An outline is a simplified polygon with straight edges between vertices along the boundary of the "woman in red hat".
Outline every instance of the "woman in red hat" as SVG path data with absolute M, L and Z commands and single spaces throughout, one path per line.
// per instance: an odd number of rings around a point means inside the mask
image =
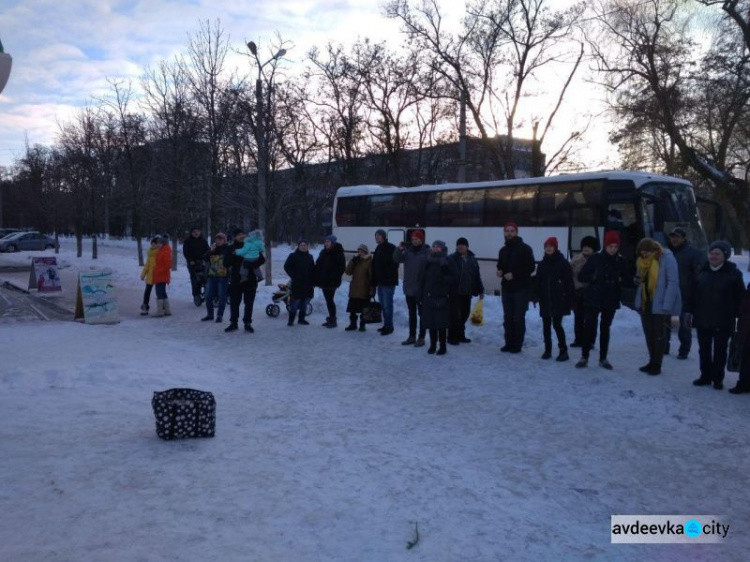
M 578 278 L 582 283 L 587 283 L 583 298 L 585 319 L 584 321 L 585 337 L 582 347 L 582 356 L 576 365 L 577 369 L 587 367 L 590 352 L 596 335 L 596 324 L 600 317 L 600 342 L 599 365 L 603 368 L 610 370 L 614 368 L 607 358 L 608 353 L 611 325 L 616 312 L 620 307 L 621 289 L 624 284 L 629 284 L 632 276 L 624 258 L 619 255 L 620 237 L 617 231 L 607 231 L 604 237 L 604 250 L 591 256 L 580 271 Z
M 543 333 L 545 349 L 541 359 L 549 359 L 552 355 L 552 345 L 551 332 L 553 327 L 558 341 L 559 354 L 555 360 L 560 361 L 567 361 L 569 357 L 565 334 L 562 324 L 563 316 L 570 315 L 575 292 L 573 280 L 572 268 L 569 263 L 558 249 L 558 239 L 550 236 L 544 243 L 544 255 L 533 278 L 535 293 L 539 303 L 539 310 L 543 323 Z

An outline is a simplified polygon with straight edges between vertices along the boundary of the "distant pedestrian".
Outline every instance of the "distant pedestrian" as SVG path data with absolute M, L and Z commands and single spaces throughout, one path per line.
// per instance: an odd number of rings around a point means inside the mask
M 413 345 L 417 347 L 425 346 L 426 329 L 421 321 L 422 305 L 419 299 L 418 275 L 430 253 L 430 249 L 424 245 L 424 232 L 420 230 L 412 230 L 410 236 L 410 244 L 408 248 L 402 241 L 394 252 L 394 260 L 404 264 L 403 289 L 408 309 L 409 323 L 409 337 L 400 344 L 405 345 Z
M 340 286 L 346 266 L 346 262 L 343 248 L 334 235 L 330 235 L 325 238 L 324 247 L 320 252 L 315 264 L 315 285 L 321 288 L 327 307 L 328 315 L 323 326 L 327 328 L 337 328 L 337 311 L 334 297 L 337 290 Z
M 422 323 L 429 332 L 430 342 L 428 354 L 446 355 L 447 332 L 450 320 L 448 306 L 448 302 L 450 287 L 455 283 L 454 268 L 447 257 L 447 247 L 444 241 L 437 240 L 432 243 L 431 251 L 420 271 L 418 279 L 419 293 L 419 300 L 422 304 Z
M 603 369 L 612 370 L 613 366 L 608 359 L 610 336 L 610 328 L 616 312 L 620 308 L 621 292 L 623 286 L 632 285 L 632 274 L 624 258 L 618 254 L 620 238 L 616 231 L 607 231 L 604 237 L 604 250 L 589 257 L 578 276 L 579 281 L 587 284 L 584 294 L 585 322 L 586 335 L 582 348 L 582 357 L 576 364 L 577 368 L 586 368 L 595 337 L 595 327 L 600 318 L 599 331 L 600 336 L 599 364 Z
M 564 316 L 570 315 L 575 293 L 571 266 L 558 249 L 558 239 L 550 236 L 544 243 L 544 255 L 533 278 L 536 295 L 539 301 L 539 312 L 543 322 L 544 351 L 541 359 L 551 359 L 552 353 L 552 338 L 551 333 L 553 327 L 557 338 L 559 352 L 556 360 L 561 362 L 569 359 L 565 332 L 562 326 L 562 320 Z
M 700 364 L 700 377 L 692 382 L 696 386 L 712 386 L 718 390 L 722 390 L 728 351 L 729 339 L 734 331 L 745 289 L 742 274 L 733 262 L 728 261 L 732 254 L 731 246 L 725 241 L 716 241 L 709 246 L 708 261 L 703 267 L 696 278 L 688 303 L 689 323 L 697 330 Z
M 587 284 L 582 282 L 578 279 L 578 275 L 589 257 L 594 254 L 600 251 L 600 245 L 598 239 L 592 236 L 585 236 L 581 241 L 581 251 L 571 261 L 575 291 L 575 295 L 573 307 L 574 319 L 574 340 L 570 347 L 582 347 L 582 343 L 585 338 L 585 329 L 584 322 L 585 318 L 584 299 L 584 294 Z M 593 343 L 595 343 L 597 331 L 596 326 L 593 326 Z
M 394 330 L 393 323 L 393 301 L 395 289 L 398 284 L 399 263 L 393 258 L 396 247 L 387 240 L 386 230 L 378 229 L 375 234 L 376 247 L 373 253 L 372 274 L 372 283 L 376 290 L 378 300 L 382 306 L 383 314 L 383 326 L 377 330 L 384 336 L 391 334 Z
M 459 237 L 456 242 L 456 252 L 447 257 L 453 268 L 454 283 L 450 290 L 449 303 L 449 310 L 450 322 L 447 337 L 447 342 L 452 345 L 472 342 L 465 334 L 465 325 L 471 311 L 471 298 L 477 295 L 480 299 L 484 299 L 484 290 L 479 265 L 474 253 L 469 248 L 469 241 L 464 237 Z
M 687 233 L 683 228 L 677 227 L 670 232 L 668 246 L 676 258 L 680 282 L 680 290 L 682 301 L 682 311 L 679 317 L 678 340 L 679 340 L 678 359 L 687 359 L 692 345 L 692 331 L 688 326 L 686 320 L 686 304 L 691 298 L 691 294 L 698 274 L 707 261 L 707 254 L 690 244 L 687 238 Z M 672 329 L 670 324 L 666 333 L 665 354 L 669 354 Z
M 672 316 L 680 316 L 682 304 L 677 263 L 671 251 L 663 248 L 659 243 L 650 238 L 644 238 L 637 244 L 636 283 L 635 309 L 640 315 L 649 355 L 649 362 L 639 369 L 649 375 L 660 375 L 661 371 L 666 335 Z
M 146 284 L 143 296 L 143 302 L 141 306 L 141 315 L 148 315 L 150 308 L 150 297 L 153 285 L 153 272 L 155 264 L 156 255 L 159 248 L 159 238 L 158 236 L 151 239 L 149 248 L 147 251 L 147 258 L 141 273 L 140 278 L 146 282 Z
M 215 322 L 220 324 L 223 320 L 223 314 L 226 306 L 229 283 L 229 269 L 225 265 L 225 258 L 229 248 L 226 235 L 223 233 L 218 233 L 214 238 L 214 242 L 207 253 L 205 254 L 204 259 L 208 264 L 208 271 L 206 293 L 206 306 L 207 314 L 201 321 L 210 321 L 214 320 L 214 297 L 218 297 L 218 307 Z
M 229 271 L 229 288 L 230 322 L 224 331 L 228 333 L 238 330 L 238 326 L 241 306 L 244 302 L 244 307 L 242 319 L 245 331 L 251 333 L 255 331 L 252 325 L 254 302 L 257 294 L 258 280 L 254 275 L 245 275 L 246 271 L 243 266 L 244 262 L 243 258 L 235 254 L 235 251 L 243 247 L 246 234 L 242 228 L 235 228 L 231 233 L 232 241 L 224 255 L 224 265 Z M 265 262 L 265 256 L 261 253 L 255 267 L 261 267 Z
M 298 311 L 299 313 L 298 325 L 309 325 L 306 319 L 307 307 L 314 295 L 315 277 L 315 262 L 309 251 L 309 241 L 302 236 L 298 241 L 297 250 L 288 256 L 283 269 L 290 276 L 291 290 L 291 300 L 288 323 L 288 327 L 293 325 Z
M 153 284 L 155 285 L 155 290 L 157 302 L 157 311 L 155 316 L 159 317 L 171 315 L 170 307 L 166 287 L 171 282 L 172 252 L 168 235 L 161 235 L 158 239 L 158 249 L 155 258 L 154 267 L 152 275 Z
M 511 221 L 504 225 L 505 245 L 499 250 L 497 265 L 497 275 L 501 280 L 505 344 L 500 350 L 504 352 L 518 353 L 522 351 L 526 328 L 525 317 L 528 308 L 531 286 L 531 277 L 536 267 L 533 251 L 518 234 L 518 227 L 515 222 Z
M 372 285 L 372 256 L 369 251 L 369 248 L 364 244 L 360 244 L 355 255 L 346 266 L 346 274 L 351 276 L 349 288 L 349 298 L 347 308 L 350 319 L 350 324 L 344 330 L 351 331 L 357 330 L 357 320 L 359 314 L 359 331 L 365 331 L 366 329 L 364 317 L 362 315 L 364 309 L 368 304 L 371 297 L 374 293 L 374 289 Z
M 202 258 L 209 250 L 209 245 L 205 238 L 203 238 L 201 229 L 195 226 L 191 231 L 189 237 L 184 240 L 183 245 L 183 255 L 186 261 L 190 277 L 192 293 L 195 305 L 199 305 L 202 303 L 201 290 L 202 289 L 201 280 L 204 274 L 205 263 Z

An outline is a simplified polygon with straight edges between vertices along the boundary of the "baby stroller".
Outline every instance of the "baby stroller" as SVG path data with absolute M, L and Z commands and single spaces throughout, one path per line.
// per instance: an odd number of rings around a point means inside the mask
M 291 283 L 286 284 L 278 284 L 278 290 L 272 294 L 272 304 L 267 305 L 265 310 L 267 315 L 274 318 L 279 316 L 281 311 L 279 303 L 283 302 L 287 311 L 290 311 L 291 299 Z M 306 309 L 306 315 L 310 315 L 313 311 L 313 307 L 311 302 L 308 302 Z
M 208 272 L 208 262 L 202 261 L 200 265 L 195 267 L 192 272 L 196 282 L 200 288 L 200 294 L 193 297 L 195 306 L 200 307 L 205 300 L 205 296 Z

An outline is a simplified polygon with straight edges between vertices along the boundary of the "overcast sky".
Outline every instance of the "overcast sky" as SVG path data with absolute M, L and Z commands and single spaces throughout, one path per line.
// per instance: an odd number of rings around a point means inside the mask
M 295 46 L 287 53 L 287 68 L 300 63 L 312 46 L 334 41 L 350 44 L 358 37 L 401 42 L 398 24 L 382 17 L 382 0 L 243 0 L 0 0 L 0 36 L 6 52 L 13 56 L 13 69 L 8 83 L 0 98 L 0 166 L 7 166 L 23 154 L 26 134 L 30 143 L 52 144 L 60 123 L 69 120 L 76 109 L 107 90 L 107 79 L 137 79 L 147 66 L 186 51 L 187 36 L 198 29 L 200 21 L 220 19 L 232 45 L 239 50 L 250 39 L 266 47 L 278 33 Z M 451 0 L 440 3 L 455 21 L 463 10 L 463 2 Z M 237 55 L 230 64 L 248 64 Z

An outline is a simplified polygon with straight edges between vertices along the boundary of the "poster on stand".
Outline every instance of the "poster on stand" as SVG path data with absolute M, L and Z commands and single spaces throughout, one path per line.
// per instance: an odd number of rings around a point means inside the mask
M 99 271 L 83 272 L 79 273 L 77 290 L 75 320 L 82 320 L 88 324 L 110 324 L 119 322 L 119 312 L 114 288 L 112 270 L 107 269 Z
M 56 257 L 36 257 L 31 259 L 31 268 L 29 280 L 28 289 L 36 289 L 40 293 L 62 292 L 60 277 L 58 271 Z

